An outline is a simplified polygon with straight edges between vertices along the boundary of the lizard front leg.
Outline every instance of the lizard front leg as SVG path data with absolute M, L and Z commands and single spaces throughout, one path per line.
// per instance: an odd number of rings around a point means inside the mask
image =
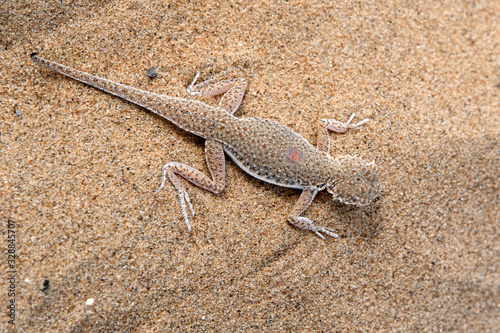
M 222 144 L 214 140 L 207 139 L 205 146 L 206 161 L 212 177 L 210 178 L 197 169 L 187 165 L 175 162 L 168 163 L 163 167 L 162 180 L 161 185 L 158 191 L 162 190 L 167 177 L 175 188 L 177 192 L 179 202 L 183 216 L 189 231 L 191 231 L 191 227 L 189 221 L 186 204 L 188 205 L 192 215 L 195 216 L 189 196 L 177 175 L 181 176 L 193 184 L 216 194 L 220 193 L 225 188 L 225 159 Z
M 321 238 L 325 239 L 321 232 L 327 235 L 336 238 L 340 237 L 335 233 L 335 230 L 315 225 L 314 222 L 304 217 L 299 216 L 303 211 L 309 207 L 318 191 L 319 190 L 315 190 L 305 189 L 302 193 L 295 205 L 290 216 L 289 216 L 288 220 L 291 224 L 300 229 L 304 230 L 308 230 L 312 231 Z
M 328 130 L 331 130 L 337 133 L 344 133 L 349 130 L 356 130 L 360 128 L 364 124 L 369 121 L 369 119 L 365 119 L 355 124 L 350 124 L 356 114 L 352 114 L 349 120 L 343 123 L 337 120 L 333 119 L 321 119 L 318 123 L 318 136 L 317 149 L 324 152 L 328 153 L 330 148 L 330 141 L 329 137 Z

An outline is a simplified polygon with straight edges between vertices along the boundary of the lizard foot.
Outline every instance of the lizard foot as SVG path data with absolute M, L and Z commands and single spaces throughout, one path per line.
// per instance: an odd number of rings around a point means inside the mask
M 187 87 L 187 91 L 190 95 L 194 96 L 198 96 L 199 94 L 195 91 L 194 87 L 198 78 L 200 74 L 200 72 L 198 71 L 195 76 L 190 85 Z
M 369 121 L 369 119 L 365 119 L 355 124 L 351 124 L 351 123 L 355 116 L 354 112 L 347 122 L 341 122 L 337 120 L 333 119 L 322 119 L 321 122 L 328 129 L 338 133 L 345 133 L 347 130 L 352 129 L 350 130 L 355 130 L 359 129 L 362 125 Z
M 318 236 L 323 239 L 325 239 L 325 237 L 321 234 L 323 233 L 331 237 L 335 238 L 339 238 L 340 237 L 336 234 L 334 229 L 327 228 L 315 225 L 313 221 L 304 217 L 290 217 L 289 222 L 296 227 L 303 230 L 308 230 L 313 232 Z
M 199 71 L 198 71 L 193 79 L 191 83 L 187 88 L 187 91 L 189 95 L 194 96 L 213 96 L 218 94 L 220 93 L 217 91 L 210 91 L 207 95 L 206 89 L 210 84 L 210 82 L 214 81 L 214 78 L 209 79 L 205 81 L 198 83 L 199 84 L 196 83 L 199 77 L 200 73 Z M 220 94 L 221 93 L 226 92 L 221 90 Z
M 171 181 L 175 188 L 178 196 L 178 200 L 181 207 L 182 214 L 189 231 L 191 231 L 191 227 L 189 221 L 189 219 L 186 208 L 186 202 L 193 217 L 196 216 L 195 215 L 189 196 L 184 187 L 178 178 L 170 169 L 170 165 L 168 164 L 163 167 L 162 178 L 160 188 L 156 191 L 159 192 L 163 188 L 167 177 Z

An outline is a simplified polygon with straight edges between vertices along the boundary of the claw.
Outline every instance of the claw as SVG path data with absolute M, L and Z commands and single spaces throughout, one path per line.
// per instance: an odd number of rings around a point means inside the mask
M 338 234 L 334 233 L 335 231 L 334 229 L 324 228 L 323 227 L 321 231 L 330 236 L 334 238 L 339 238 Z
M 369 119 L 365 119 L 355 124 L 351 124 L 351 122 L 354 118 L 355 117 L 355 113 L 353 113 L 347 122 L 341 124 L 347 129 L 350 129 L 355 130 L 360 129 L 358 128 L 370 120 Z
M 352 120 L 354 119 L 355 115 L 355 114 L 354 112 L 346 123 L 343 124 L 345 125 L 349 125 Z
M 364 124 L 370 120 L 371 119 L 365 119 L 355 124 L 351 125 L 349 123 L 349 128 L 355 130 L 359 129 L 359 127 L 360 127 Z
M 188 229 L 190 231 L 191 231 L 191 227 L 189 221 L 188 215 L 186 211 L 186 208 L 185 199 L 187 195 L 188 194 L 184 191 L 180 193 L 178 193 L 179 204 L 180 202 L 181 207 L 181 211 Z M 188 205 L 191 206 L 191 204 Z
M 189 221 L 189 217 L 186 208 L 186 202 L 193 217 L 194 219 L 195 214 L 188 194 L 183 187 L 182 189 L 178 190 L 178 200 L 181 206 L 182 215 L 183 215 L 186 224 L 189 231 L 191 231 L 191 227 Z
M 325 239 L 326 238 L 317 231 L 314 231 L 316 235 L 323 239 L 324 241 Z
M 200 74 L 200 72 L 197 72 L 194 78 L 191 83 L 187 88 L 188 95 L 189 94 L 193 96 L 195 96 L 198 94 L 192 90 L 192 88 L 195 84 Z
M 184 198 L 188 204 L 190 210 L 193 217 L 195 216 L 195 214 L 188 194 L 185 190 L 184 194 Z
M 319 232 L 322 232 L 327 235 L 334 238 L 339 238 L 339 236 L 337 234 L 333 233 L 335 230 L 323 227 L 319 229 L 321 230 L 314 231 L 316 235 L 317 235 L 324 240 L 325 240 L 325 237 Z
M 157 193 L 160 192 L 160 191 L 164 186 L 166 179 L 166 170 L 167 169 L 163 168 L 162 173 L 162 177 L 161 184 L 158 190 L 157 189 Z

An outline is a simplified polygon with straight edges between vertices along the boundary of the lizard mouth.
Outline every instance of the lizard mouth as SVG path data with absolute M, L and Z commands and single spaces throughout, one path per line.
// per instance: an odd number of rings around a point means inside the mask
M 355 203 L 356 205 L 361 206 L 366 206 L 370 204 L 371 202 L 372 201 L 364 200 L 363 201 L 359 201 Z

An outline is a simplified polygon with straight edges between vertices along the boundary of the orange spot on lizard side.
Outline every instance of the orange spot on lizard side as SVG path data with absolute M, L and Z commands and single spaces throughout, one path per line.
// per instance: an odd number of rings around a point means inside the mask
M 295 148 L 291 148 L 293 149 L 289 149 L 287 153 L 287 158 L 292 162 L 297 164 L 300 163 L 300 162 L 303 157 L 303 155 L 301 151 Z

